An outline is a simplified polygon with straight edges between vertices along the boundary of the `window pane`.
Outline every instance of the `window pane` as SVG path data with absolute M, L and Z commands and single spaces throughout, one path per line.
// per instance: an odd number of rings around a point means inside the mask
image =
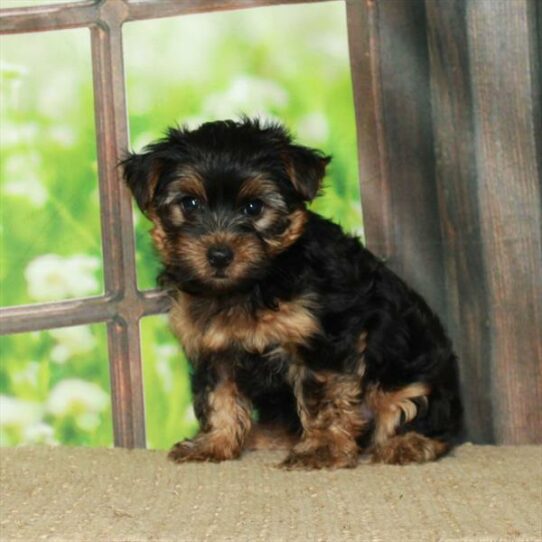
M 357 166 L 354 111 L 347 41 L 345 3 L 333 3 L 262 8 L 131 23 L 124 26 L 129 112 L 132 146 L 135 151 L 163 133 L 166 127 L 176 123 L 196 125 L 203 121 L 235 117 L 240 113 L 282 119 L 304 144 L 321 148 L 334 157 L 324 196 L 313 205 L 316 210 L 334 219 L 351 231 L 362 231 Z M 139 213 L 137 219 L 138 281 L 145 288 L 154 286 L 157 269 L 148 234 L 149 224 Z
M 0 445 L 37 444 L 54 444 L 104 446 L 111 446 L 113 441 L 106 333 L 105 326 L 101 325 L 81 326 L 0 337 Z
M 1 305 L 14 305 L 100 294 L 103 290 L 99 210 L 89 36 L 87 29 L 0 37 L 0 196 L 1 200 L 0 255 Z
M 168 449 L 175 442 L 194 435 L 198 427 L 193 410 L 191 400 L 188 363 L 180 346 L 169 329 L 166 315 L 144 318 L 141 323 L 143 371 L 146 409 L 147 443 L 147 448 Z

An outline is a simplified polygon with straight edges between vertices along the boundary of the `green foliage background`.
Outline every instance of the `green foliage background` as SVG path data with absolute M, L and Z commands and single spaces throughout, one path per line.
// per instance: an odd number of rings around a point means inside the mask
M 193 125 L 213 119 L 234 117 L 242 113 L 283 120 L 303 144 L 321 148 L 333 156 L 324 196 L 313 205 L 316 210 L 342 224 L 347 230 L 361 232 L 353 105 L 343 3 L 331 2 L 323 4 L 260 9 L 133 23 L 124 26 L 125 63 L 132 149 L 137 150 L 162 134 L 167 126 L 177 123 Z M 103 291 L 98 190 L 89 37 L 87 29 L 0 38 L 0 149 L 1 153 L 0 182 L 0 304 L 6 306 L 98 295 Z M 0 394 L 0 443 L 4 445 L 39 442 L 84 445 L 111 445 L 112 437 L 109 381 L 105 328 L 104 324 L 1 337 Z M 142 320 L 142 344 L 148 441 L 149 447 L 165 448 L 178 439 L 192 434 L 197 427 L 190 404 L 187 362 L 168 329 L 166 316 L 156 316 Z M 138 282 L 142 289 L 154 287 L 158 267 L 147 233 L 150 224 L 135 211 Z

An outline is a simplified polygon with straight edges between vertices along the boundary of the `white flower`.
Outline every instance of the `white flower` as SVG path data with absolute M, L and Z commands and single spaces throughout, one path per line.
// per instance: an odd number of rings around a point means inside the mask
M 189 17 L 183 17 L 167 20 L 142 22 L 137 25 L 127 25 L 123 33 L 126 45 L 125 65 L 128 72 L 136 83 L 152 79 L 165 82 L 172 88 L 189 83 L 197 82 L 201 88 L 210 78 L 209 66 L 213 65 L 217 49 L 223 42 L 223 25 L 218 25 L 213 17 L 193 15 Z M 147 114 L 153 107 L 157 100 L 163 99 L 165 85 L 130 84 L 128 97 L 131 114 Z M 179 46 L 179 36 L 182 36 L 182 42 L 190 46 Z M 146 38 L 142 40 L 142 32 Z
M 0 125 L 0 139 L 4 148 L 21 144 L 34 144 L 38 135 L 38 127 L 37 123 L 28 122 L 26 123 L 20 122 L 14 123 L 4 119 Z
M 6 180 L 3 190 L 5 194 L 13 196 L 24 197 L 36 207 L 40 208 L 45 204 L 48 198 L 48 194 L 46 189 L 42 183 L 39 176 L 40 162 L 40 156 L 36 153 L 26 153 L 11 156 L 5 161 L 4 172 Z
M 25 66 L 13 64 L 6 62 L 2 59 L 0 59 L 0 75 L 3 79 L 8 80 L 15 79 L 19 79 L 28 74 L 28 70 Z
M 132 143 L 132 147 L 139 152 L 146 146 L 157 139 L 157 132 L 145 131 L 138 135 Z
M 323 34 L 319 33 L 317 38 L 310 39 L 307 43 L 308 47 L 318 54 L 327 56 L 328 60 L 327 64 L 334 66 L 338 66 L 340 62 L 347 62 L 348 58 L 348 46 L 345 35 L 340 33 L 331 33 Z
M 69 257 L 64 257 L 54 254 L 46 254 L 36 258 L 30 262 L 25 271 L 25 276 L 27 283 L 28 292 L 31 298 L 41 301 L 62 299 L 72 297 L 79 297 L 98 292 L 99 285 L 93 273 L 99 268 L 99 262 L 97 258 L 85 255 L 77 255 Z
M 92 431 L 96 429 L 100 424 L 100 420 L 99 416 L 95 413 L 84 413 L 76 417 L 76 424 L 82 429 L 86 431 Z
M 44 422 L 40 422 L 27 426 L 24 431 L 23 436 L 25 444 L 38 444 L 57 445 L 58 443 L 54 437 L 54 428 Z
M 59 121 L 63 121 L 69 109 L 74 104 L 78 104 L 77 94 L 80 88 L 76 70 L 70 71 L 66 70 L 62 71 L 55 70 L 50 72 L 48 76 L 47 84 L 41 86 L 40 92 L 36 94 L 35 99 L 40 112 L 44 116 Z
M 59 364 L 63 364 L 71 357 L 78 354 L 83 354 L 93 350 L 96 344 L 96 340 L 89 326 L 77 326 L 50 330 L 49 332 L 55 339 L 57 343 L 51 351 L 51 360 Z
M 73 146 L 76 140 L 76 136 L 73 129 L 69 126 L 64 125 L 56 125 L 49 130 L 49 134 L 51 139 L 64 147 L 68 148 Z
M 325 115 L 319 112 L 314 112 L 303 117 L 299 122 L 297 128 L 297 134 L 300 140 L 317 143 L 321 143 L 327 140 L 329 133 L 329 127 Z
M 18 109 L 19 102 L 19 97 L 21 84 L 23 79 L 28 74 L 28 70 L 25 66 L 12 64 L 0 60 L 0 99 L 4 107 L 8 107 L 12 110 Z
M 170 360 L 179 354 L 178 348 L 172 344 L 163 344 L 155 347 L 156 356 L 160 359 Z
M 22 197 L 26 199 L 36 207 L 39 208 L 43 207 L 47 200 L 48 194 L 46 190 L 37 177 L 32 176 L 32 172 L 28 172 L 25 178 L 20 180 L 12 180 L 5 183 L 4 192 L 7 195 Z
M 255 115 L 273 108 L 278 109 L 283 108 L 288 104 L 289 98 L 287 91 L 275 82 L 265 79 L 244 75 L 235 79 L 225 92 L 212 94 L 206 99 L 203 108 L 207 116 L 218 118 L 230 117 L 242 113 L 246 113 L 250 115 Z
M 204 123 L 208 120 L 203 116 L 194 115 L 196 116 L 192 116 L 178 119 L 178 124 L 187 128 L 191 130 L 194 130 L 200 127 Z
M 171 391 L 173 384 L 173 373 L 170 362 L 178 353 L 178 351 L 176 347 L 170 344 L 163 344 L 165 345 L 160 345 L 155 348 L 156 358 L 156 371 L 162 382 L 165 391 Z
M 65 379 L 60 382 L 51 390 L 47 403 L 47 411 L 56 416 L 64 416 L 68 415 L 81 416 L 85 414 L 96 414 L 107 408 L 109 401 L 108 394 L 96 384 L 77 379 Z
M 42 413 L 42 408 L 38 403 L 27 401 L 4 395 L 0 395 L 0 426 L 17 426 L 24 427 L 37 422 L 41 419 Z
M 12 377 L 14 382 L 19 383 L 25 383 L 36 387 L 38 380 L 40 365 L 37 361 L 30 361 L 23 370 L 13 373 Z

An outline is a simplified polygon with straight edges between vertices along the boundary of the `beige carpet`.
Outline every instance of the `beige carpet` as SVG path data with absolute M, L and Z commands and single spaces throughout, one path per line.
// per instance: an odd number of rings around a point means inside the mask
M 242 460 L 220 464 L 194 464 L 179 466 L 167 463 L 163 452 L 56 448 L 1 449 L 1 497 L 0 536 L 2 540 L 135 541 L 143 540 L 208 541 L 369 541 L 542 540 L 542 447 L 484 447 L 465 445 L 439 463 L 405 467 L 361 465 L 355 470 L 328 472 L 285 472 L 274 467 L 283 454 L 260 452 L 249 453 Z

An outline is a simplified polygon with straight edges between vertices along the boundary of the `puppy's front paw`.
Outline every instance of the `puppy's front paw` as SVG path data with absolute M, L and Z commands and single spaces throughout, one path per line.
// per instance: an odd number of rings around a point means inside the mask
M 230 447 L 220 446 L 206 438 L 197 438 L 192 440 L 188 439 L 174 444 L 168 455 L 169 459 L 176 463 L 193 462 L 218 462 L 239 457 L 240 453 Z
M 299 469 L 309 470 L 322 469 L 352 468 L 356 466 L 358 462 L 357 454 L 348 454 L 334 453 L 329 446 L 323 445 L 312 449 L 300 451 L 292 450 L 283 462 L 279 466 L 288 470 Z
M 189 461 L 204 461 L 205 459 L 200 446 L 193 440 L 188 439 L 186 440 L 175 443 L 168 454 L 168 458 L 174 462 L 179 463 Z

